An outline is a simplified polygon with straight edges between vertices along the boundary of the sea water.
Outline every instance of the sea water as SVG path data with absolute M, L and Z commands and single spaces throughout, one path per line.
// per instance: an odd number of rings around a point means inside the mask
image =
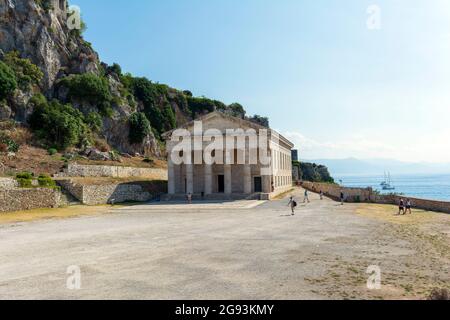
M 395 190 L 382 190 L 382 186 L 380 185 L 384 180 L 384 175 L 336 175 L 335 181 L 347 187 L 371 187 L 383 194 L 387 194 L 394 193 L 424 199 L 439 200 L 450 201 L 450 174 L 432 175 L 391 175 L 391 185 L 395 187 Z

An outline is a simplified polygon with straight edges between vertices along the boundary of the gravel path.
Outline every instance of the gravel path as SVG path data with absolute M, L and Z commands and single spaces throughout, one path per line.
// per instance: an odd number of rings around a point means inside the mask
M 449 265 L 450 229 L 450 216 L 433 213 L 416 213 L 427 218 L 417 221 L 405 216 L 393 221 L 389 207 L 357 204 L 342 206 L 328 199 L 320 201 L 316 195 L 311 195 L 312 203 L 307 205 L 300 204 L 296 216 L 290 216 L 287 200 L 241 205 L 232 204 L 148 206 L 142 205 L 115 209 L 107 214 L 59 220 L 45 220 L 15 224 L 0 224 L 0 299 L 259 299 L 383 299 L 424 298 L 433 287 L 450 287 Z M 381 290 L 368 290 L 366 270 L 371 264 L 381 268 Z M 81 288 L 73 291 L 67 288 L 68 266 L 79 266 L 81 273 Z M 302 190 L 294 192 L 297 200 L 301 200 Z

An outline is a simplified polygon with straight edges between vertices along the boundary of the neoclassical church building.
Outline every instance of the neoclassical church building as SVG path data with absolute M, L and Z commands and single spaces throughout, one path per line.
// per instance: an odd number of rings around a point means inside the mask
M 167 199 L 182 199 L 189 193 L 196 199 L 260 199 L 267 200 L 292 188 L 292 167 L 291 152 L 293 144 L 275 131 L 252 122 L 215 111 L 187 124 L 182 127 L 164 134 L 168 155 L 168 194 Z M 212 141 L 216 143 L 223 138 L 223 148 L 212 148 Z M 248 133 L 256 133 L 260 136 L 266 136 L 255 143 L 255 136 Z M 188 146 L 193 149 L 188 151 L 183 150 Z M 212 163 L 212 156 L 218 161 Z M 227 141 L 235 141 L 231 145 Z M 230 131 L 235 134 L 230 135 Z

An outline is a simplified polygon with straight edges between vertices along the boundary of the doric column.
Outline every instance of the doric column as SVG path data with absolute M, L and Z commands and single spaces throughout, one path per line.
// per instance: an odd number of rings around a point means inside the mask
M 243 176 L 244 182 L 244 192 L 245 194 L 249 194 L 252 192 L 252 188 L 251 171 L 251 165 L 247 164 L 245 165 L 244 166 L 244 172 Z
M 224 164 L 224 170 L 225 194 L 231 194 L 232 192 L 232 172 L 231 165 Z
M 206 164 L 204 164 L 204 180 L 205 178 L 204 184 L 205 188 L 204 189 L 205 195 L 209 195 L 212 194 L 212 165 Z
M 186 164 L 186 194 L 193 194 L 194 192 L 194 168 L 193 164 Z
M 263 193 L 272 193 L 271 178 L 271 176 L 267 175 L 263 175 L 262 178 L 262 185 Z
M 168 162 L 168 194 L 172 195 L 175 194 L 176 190 L 175 189 L 176 183 L 175 178 L 176 180 L 175 171 L 175 166 L 173 162 L 172 161 L 170 154 L 169 153 Z

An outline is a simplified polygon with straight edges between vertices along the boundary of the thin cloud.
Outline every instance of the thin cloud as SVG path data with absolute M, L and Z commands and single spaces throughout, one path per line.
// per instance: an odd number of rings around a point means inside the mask
M 300 151 L 301 158 L 317 159 L 324 158 L 347 158 L 351 157 L 360 158 L 389 158 L 403 161 L 418 162 L 450 162 L 450 146 L 447 138 L 450 134 L 450 129 L 449 132 L 442 132 L 430 134 L 425 134 L 419 139 L 408 141 L 397 141 L 393 140 L 398 145 L 386 143 L 362 136 L 355 135 L 347 140 L 335 141 L 321 141 L 308 137 L 301 133 L 290 131 L 282 134 L 292 141 Z

